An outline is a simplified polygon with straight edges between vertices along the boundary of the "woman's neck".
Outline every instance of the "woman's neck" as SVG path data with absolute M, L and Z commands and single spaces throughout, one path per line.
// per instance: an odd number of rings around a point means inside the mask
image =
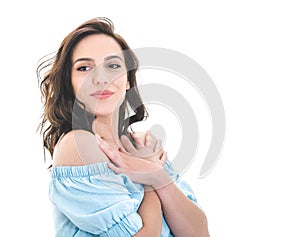
M 113 115 L 105 116 L 96 116 L 96 117 L 93 122 L 92 127 L 93 132 L 98 135 L 109 144 L 116 147 L 120 147 L 120 142 L 118 134 L 118 122 L 119 124 L 118 118 L 119 120 L 118 114 L 111 114 Z

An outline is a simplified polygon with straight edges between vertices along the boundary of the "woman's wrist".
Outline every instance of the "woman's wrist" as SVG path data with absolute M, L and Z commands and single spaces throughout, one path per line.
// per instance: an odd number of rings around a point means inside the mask
M 163 168 L 159 170 L 152 176 L 151 185 L 150 185 L 153 190 L 158 190 L 163 188 L 173 182 L 173 181 L 169 176 L 166 171 Z

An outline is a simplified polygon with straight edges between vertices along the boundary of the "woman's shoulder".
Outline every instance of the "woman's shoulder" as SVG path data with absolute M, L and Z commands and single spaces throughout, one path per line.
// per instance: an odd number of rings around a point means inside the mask
M 108 160 L 104 154 L 100 149 L 97 144 L 96 137 L 91 132 L 83 130 L 72 130 L 61 137 L 55 147 L 53 155 L 53 166 L 79 166 L 108 161 Z

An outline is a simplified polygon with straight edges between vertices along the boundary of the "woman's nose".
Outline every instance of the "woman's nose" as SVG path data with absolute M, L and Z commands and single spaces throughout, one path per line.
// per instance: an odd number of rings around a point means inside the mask
M 103 69 L 101 69 L 101 66 L 97 66 L 94 70 L 93 75 L 93 83 L 96 85 L 107 85 L 108 83 L 108 79 L 104 72 L 103 73 Z

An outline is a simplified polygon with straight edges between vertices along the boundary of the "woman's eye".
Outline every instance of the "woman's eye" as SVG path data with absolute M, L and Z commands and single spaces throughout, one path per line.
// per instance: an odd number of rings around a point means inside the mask
M 121 67 L 121 65 L 117 64 L 109 64 L 108 67 L 112 69 L 117 69 Z
M 89 66 L 81 66 L 77 68 L 77 71 L 88 71 L 92 68 Z

